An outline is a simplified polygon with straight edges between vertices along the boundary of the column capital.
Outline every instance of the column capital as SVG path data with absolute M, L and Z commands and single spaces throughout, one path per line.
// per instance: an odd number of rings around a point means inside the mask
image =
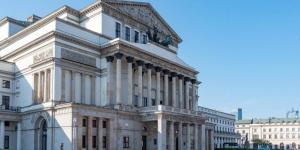
M 177 75 L 177 73 L 175 72 L 171 72 L 171 77 L 176 77 Z
M 145 65 L 147 69 L 152 69 L 153 68 L 153 64 L 149 63 L 145 64 Z
M 144 65 L 144 61 L 140 60 L 137 60 L 136 62 L 138 66 L 143 66 Z
M 184 77 L 185 82 L 189 82 L 191 79 L 188 77 Z
M 184 75 L 180 74 L 178 74 L 178 79 L 184 79 Z
M 128 56 L 127 55 L 126 59 L 128 63 L 133 63 L 134 59 L 134 57 Z
M 123 55 L 122 53 L 115 53 L 114 56 L 118 59 L 122 59 Z
M 114 58 L 113 56 L 107 56 L 106 58 L 107 62 L 113 62 Z
M 163 69 L 163 73 L 166 75 L 167 75 L 171 72 L 169 70 L 165 69 Z
M 191 83 L 194 84 L 198 81 L 195 79 L 191 79 Z
M 157 72 L 161 72 L 162 70 L 162 68 L 157 66 L 156 68 L 155 66 L 155 71 Z

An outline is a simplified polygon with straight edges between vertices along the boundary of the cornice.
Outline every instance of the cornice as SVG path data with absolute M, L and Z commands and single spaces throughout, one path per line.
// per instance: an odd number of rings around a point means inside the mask
M 68 6 L 63 6 L 63 7 L 54 12 L 47 16 L 41 19 L 35 23 L 30 25 L 24 29 L 12 36 L 7 38 L 4 40 L 0 41 L 0 48 L 5 47 L 11 44 L 15 41 L 20 39 L 28 34 L 33 32 L 45 25 L 52 21 L 58 16 L 66 12 L 79 16 L 79 12 L 72 8 Z
M 11 22 L 18 25 L 23 26 L 21 27 L 26 27 L 31 24 L 30 22 L 17 20 L 9 17 L 6 17 L 1 20 L 0 21 L 0 26 L 6 23 L 7 22 Z
M 139 48 L 132 45 L 126 43 L 120 40 L 117 40 L 105 45 L 104 45 L 100 47 L 101 54 L 105 56 L 105 55 L 109 55 L 113 53 L 119 52 L 123 52 L 129 54 L 130 54 L 134 57 L 142 57 L 139 59 L 145 59 L 149 58 L 151 60 L 146 60 L 154 63 L 153 60 L 159 61 L 157 66 L 168 67 L 168 69 L 176 72 L 177 71 L 178 73 L 178 70 L 173 67 L 169 67 L 171 66 L 175 66 L 175 68 L 180 68 L 180 70 L 182 70 L 180 73 L 187 75 L 192 78 L 196 78 L 196 75 L 198 72 L 192 69 L 186 67 L 174 62 L 171 62 L 171 61 L 154 54 L 147 52 Z M 133 51 L 135 51 L 135 53 L 129 53 Z M 163 64 L 168 64 L 165 66 L 163 66 Z M 184 73 L 182 72 L 184 70 L 185 70 Z

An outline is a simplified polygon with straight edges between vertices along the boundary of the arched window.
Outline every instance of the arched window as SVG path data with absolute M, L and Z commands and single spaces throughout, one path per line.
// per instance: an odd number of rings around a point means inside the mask
M 34 139 L 35 150 L 47 150 L 47 133 L 48 127 L 47 122 L 43 117 L 39 117 L 41 118 L 37 119 L 35 126 L 35 141 Z

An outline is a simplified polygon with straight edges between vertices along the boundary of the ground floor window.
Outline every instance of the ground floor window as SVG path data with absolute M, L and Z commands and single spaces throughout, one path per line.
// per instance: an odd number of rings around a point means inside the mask
M 103 144 L 102 142 L 103 148 L 107 148 L 107 141 L 106 136 L 103 136 L 102 140 Z
M 84 134 L 82 137 L 82 148 L 86 148 L 86 136 Z
M 95 148 L 97 147 L 97 138 L 98 137 L 94 136 L 92 138 L 92 147 Z
M 4 139 L 4 149 L 9 149 L 9 136 L 5 136 Z
M 123 148 L 129 148 L 129 137 L 128 136 L 124 136 L 123 139 Z

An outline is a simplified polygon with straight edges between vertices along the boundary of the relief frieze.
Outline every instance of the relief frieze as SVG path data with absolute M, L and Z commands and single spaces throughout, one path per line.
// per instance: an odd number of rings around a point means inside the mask
M 46 50 L 37 54 L 33 56 L 33 62 L 34 64 L 40 62 L 44 60 L 52 57 L 53 55 L 53 50 L 51 49 L 47 49 L 49 50 Z
M 87 65 L 91 66 L 96 67 L 96 59 L 91 57 L 87 56 L 74 52 L 70 51 L 71 50 L 67 50 L 63 48 L 61 50 L 61 58 L 64 59 L 76 62 Z

